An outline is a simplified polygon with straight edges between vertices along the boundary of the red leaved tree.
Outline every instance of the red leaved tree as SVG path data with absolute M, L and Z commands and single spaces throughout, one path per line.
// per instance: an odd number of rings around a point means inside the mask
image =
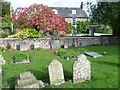
M 51 10 L 51 9 L 44 5 L 40 4 L 34 4 L 27 8 L 17 8 L 13 14 L 13 18 L 12 16 L 11 21 L 15 24 L 19 26 L 19 28 L 26 28 L 30 27 L 34 28 L 38 31 L 42 30 L 47 31 L 53 31 L 55 32 L 64 34 L 69 33 L 69 25 L 62 16 L 55 14 L 54 11 Z

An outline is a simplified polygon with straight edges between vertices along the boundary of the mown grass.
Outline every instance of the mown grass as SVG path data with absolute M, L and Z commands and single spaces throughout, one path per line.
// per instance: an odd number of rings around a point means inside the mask
M 12 61 L 12 56 L 21 51 L 16 51 L 16 50 L 2 53 L 4 57 L 7 62 L 4 66 L 3 64 L 3 87 L 6 88 L 14 88 L 15 84 L 15 81 L 18 75 L 23 72 L 30 71 L 35 75 L 38 80 L 43 80 L 46 86 L 46 88 L 117 88 L 118 86 L 118 65 L 119 67 L 118 60 L 118 45 L 106 45 L 104 46 L 95 46 L 77 47 L 72 47 L 68 49 L 65 49 L 65 50 L 70 52 L 70 53 L 75 55 L 79 55 L 79 53 L 74 50 L 77 50 L 79 48 L 85 48 L 86 51 L 96 52 L 98 53 L 107 52 L 107 54 L 103 56 L 105 57 L 94 58 L 87 56 L 88 60 L 92 62 L 91 63 L 92 77 L 90 81 L 88 81 L 81 83 L 73 83 L 70 81 L 66 81 L 68 80 L 72 80 L 72 66 L 75 60 L 75 59 L 70 60 L 66 60 L 61 58 L 55 54 L 53 53 L 56 51 L 60 49 L 56 49 L 52 50 L 51 49 L 47 50 L 29 51 L 25 51 L 22 53 L 27 53 L 30 57 L 31 62 L 26 64 L 13 64 Z M 64 71 L 64 75 L 65 77 L 66 83 L 63 84 L 58 86 L 54 86 L 49 84 L 48 66 L 53 59 L 57 59 L 58 60 L 62 63 Z

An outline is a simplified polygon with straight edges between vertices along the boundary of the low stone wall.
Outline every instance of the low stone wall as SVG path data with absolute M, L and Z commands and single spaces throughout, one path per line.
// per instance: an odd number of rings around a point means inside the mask
M 114 37 L 62 37 L 58 38 L 53 38 L 55 39 L 51 38 L 28 38 L 24 39 L 18 38 L 0 38 L 0 47 L 6 47 L 9 42 L 10 44 L 11 45 L 13 49 L 18 49 L 19 51 L 21 45 L 22 46 L 23 46 L 27 49 L 25 50 L 35 49 L 39 47 L 43 48 L 44 49 L 51 49 L 51 45 L 50 41 L 53 40 L 59 40 L 60 42 L 61 47 L 65 45 L 69 46 L 67 47 L 73 46 L 77 47 L 78 46 L 95 45 L 99 45 L 114 44 L 118 44 L 116 43 L 120 42 L 120 40 L 118 38 Z

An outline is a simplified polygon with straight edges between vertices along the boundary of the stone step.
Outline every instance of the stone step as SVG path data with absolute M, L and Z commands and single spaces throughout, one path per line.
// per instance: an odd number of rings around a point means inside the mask
M 17 83 L 18 88 L 19 87 L 22 87 L 30 85 L 37 83 L 37 79 L 35 77 L 31 77 L 31 78 L 23 80 L 19 80 L 18 78 Z
M 40 88 L 39 83 L 35 83 L 33 84 L 21 87 L 15 86 L 16 90 L 21 88 L 23 90 L 23 88 L 38 88 L 39 89 Z
M 39 88 L 39 83 L 36 83 L 31 85 L 23 87 L 21 88 Z

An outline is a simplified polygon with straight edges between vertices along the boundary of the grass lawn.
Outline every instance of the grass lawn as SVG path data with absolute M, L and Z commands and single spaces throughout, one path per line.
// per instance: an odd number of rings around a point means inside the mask
M 12 61 L 12 56 L 21 51 L 13 50 L 15 51 L 4 52 L 2 53 L 4 57 L 7 62 L 4 66 L 3 64 L 3 87 L 8 88 L 14 88 L 15 84 L 14 82 L 19 74 L 23 72 L 30 71 L 35 75 L 38 80 L 42 80 L 45 82 L 46 88 L 118 88 L 118 65 L 119 67 L 118 60 L 118 46 L 116 45 L 106 45 L 104 46 L 94 46 L 78 47 L 66 49 L 64 50 L 68 51 L 73 54 L 78 55 L 80 54 L 74 50 L 76 50 L 79 48 L 85 48 L 87 52 L 88 51 L 100 53 L 103 52 L 108 52 L 106 53 L 110 55 L 105 55 L 104 57 L 94 58 L 87 56 L 88 60 L 91 61 L 91 65 L 92 71 L 91 79 L 92 80 L 81 83 L 73 83 L 66 80 L 71 79 L 72 81 L 72 66 L 75 60 L 75 59 L 70 60 L 66 60 L 61 58 L 55 54 L 53 53 L 56 51 L 61 49 L 47 50 L 29 51 L 25 51 L 22 53 L 27 53 L 30 57 L 31 62 L 26 64 L 13 64 Z M 49 84 L 48 66 L 53 59 L 57 59 L 58 60 L 63 64 L 64 74 L 66 82 L 66 83 L 63 84 L 58 86 L 53 86 Z

